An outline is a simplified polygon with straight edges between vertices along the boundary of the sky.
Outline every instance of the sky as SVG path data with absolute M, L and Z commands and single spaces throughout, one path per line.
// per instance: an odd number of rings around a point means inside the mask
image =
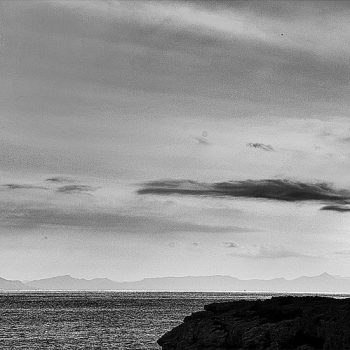
M 350 118 L 350 4 L 344 1 L 56 1 L 0 1 L 0 277 L 25 280 L 68 274 L 83 278 L 106 277 L 119 281 L 166 276 L 230 275 L 244 279 L 284 277 L 289 278 L 326 272 L 350 277 Z

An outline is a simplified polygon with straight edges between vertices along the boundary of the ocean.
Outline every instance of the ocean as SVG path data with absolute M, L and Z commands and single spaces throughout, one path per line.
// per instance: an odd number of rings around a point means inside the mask
M 212 302 L 242 299 L 248 299 L 269 298 L 269 294 L 249 293 L 239 293 L 185 292 L 64 292 L 2 292 L 0 296 L 0 350 L 12 349 L 38 350 L 49 349 L 107 349 L 130 350 L 159 350 L 156 340 L 167 331 L 180 324 L 185 317 L 193 312 L 203 310 L 204 305 Z

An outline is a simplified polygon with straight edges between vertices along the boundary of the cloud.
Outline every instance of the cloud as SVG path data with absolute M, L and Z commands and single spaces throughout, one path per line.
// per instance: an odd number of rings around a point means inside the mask
M 337 251 L 333 254 L 341 255 L 350 256 L 350 250 L 348 249 L 346 249 L 344 250 Z
M 208 135 L 209 134 L 205 131 L 203 131 L 201 136 L 199 136 L 193 137 L 197 140 L 199 144 L 204 145 L 210 145 L 210 143 L 207 137 Z
M 85 185 L 80 185 L 76 184 L 74 185 L 67 185 L 59 187 L 56 191 L 60 193 L 81 193 L 93 191 L 96 189 L 92 187 Z
M 224 242 L 225 249 L 226 248 L 237 248 L 238 246 L 238 244 L 233 242 Z
M 7 184 L 4 184 L 3 187 L 4 187 L 11 190 L 22 189 L 44 189 L 44 190 L 48 189 L 47 187 L 36 185 L 26 184 L 11 183 Z
M 62 193 L 81 193 L 90 192 L 95 190 L 95 188 L 91 186 L 79 184 L 68 184 L 55 188 L 55 192 Z M 30 184 L 22 183 L 8 183 L 1 186 L 10 190 L 17 190 L 21 189 L 28 190 L 52 190 L 52 188 L 46 186 Z M 52 177 L 54 178 L 49 178 L 44 181 L 55 183 L 56 184 L 71 183 L 76 181 L 72 179 L 67 177 Z
M 237 245 L 233 247 L 235 251 L 229 254 L 234 257 L 239 257 L 257 259 L 277 259 L 281 258 L 302 257 L 307 257 L 311 258 L 312 257 L 298 252 L 287 249 L 282 246 L 258 245 L 249 245 L 243 246 Z
M 177 194 L 182 195 L 205 196 L 218 197 L 216 196 L 235 197 L 260 198 L 292 202 L 301 201 L 310 201 L 314 200 L 323 201 L 343 201 L 350 200 L 350 190 L 340 190 L 333 188 L 330 184 L 322 183 L 307 183 L 283 179 L 266 179 L 264 180 L 255 180 L 233 181 L 213 183 L 204 183 L 188 180 L 169 180 L 148 182 L 137 192 L 142 195 L 147 194 L 168 195 Z
M 82 210 L 74 207 L 69 209 L 58 207 L 45 208 L 45 207 L 30 208 L 23 206 L 14 206 L 9 204 L 0 208 L 0 217 L 2 218 L 0 226 L 21 229 L 31 229 L 41 227 L 66 227 L 99 230 L 115 230 L 116 232 L 137 233 L 147 234 L 148 233 L 157 233 L 161 234 L 166 233 L 184 232 L 215 233 L 250 232 L 252 231 L 244 227 L 232 226 L 224 226 L 200 224 L 185 222 L 153 216 L 131 215 L 124 214 L 118 211 L 90 209 Z
M 75 180 L 69 177 L 61 176 L 53 176 L 55 177 L 47 178 L 45 181 L 56 183 L 72 183 L 76 182 Z
M 199 144 L 204 145 L 210 145 L 210 142 L 204 137 L 195 137 L 195 138 L 198 142 Z
M 271 145 L 267 145 L 262 143 L 247 143 L 247 147 L 252 148 L 261 149 L 265 151 L 274 151 L 273 147 Z
M 111 3 L 107 2 L 70 2 L 64 1 L 54 5 L 65 6 L 75 11 L 79 10 L 83 12 L 110 18 L 115 18 L 121 21 L 130 21 L 130 17 L 137 23 L 145 25 L 151 25 L 156 28 L 166 27 L 175 31 L 186 31 L 196 35 L 216 38 L 230 41 L 234 39 L 255 42 L 285 49 L 293 49 L 332 56 L 349 53 L 349 47 L 346 40 L 349 26 L 347 19 L 350 7 L 341 5 L 328 7 L 318 6 L 315 11 L 311 3 L 296 3 L 286 1 L 279 4 L 271 2 L 262 7 L 255 3 L 251 3 L 245 7 L 234 2 L 223 2 L 218 6 L 210 6 L 206 1 L 191 3 L 173 1 L 159 2 L 151 1 L 139 4 L 124 2 Z M 322 28 L 318 23 L 322 19 Z
M 344 137 L 339 139 L 341 140 L 339 141 L 346 143 L 350 143 L 350 137 Z
M 349 206 L 341 205 L 328 205 L 323 207 L 322 206 L 321 210 L 331 211 L 344 212 L 350 212 L 350 208 Z

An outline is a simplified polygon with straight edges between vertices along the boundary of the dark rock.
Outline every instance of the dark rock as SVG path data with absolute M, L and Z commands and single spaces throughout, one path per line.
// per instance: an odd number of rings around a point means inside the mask
M 266 300 L 248 301 L 244 300 L 222 303 L 213 303 L 204 307 L 205 311 L 201 311 L 186 317 L 183 323 L 161 337 L 158 341 L 163 350 L 221 350 L 234 349 L 241 350 L 245 349 L 268 350 L 314 350 L 318 349 L 329 350 L 350 350 L 350 299 L 337 299 L 325 297 L 276 297 Z

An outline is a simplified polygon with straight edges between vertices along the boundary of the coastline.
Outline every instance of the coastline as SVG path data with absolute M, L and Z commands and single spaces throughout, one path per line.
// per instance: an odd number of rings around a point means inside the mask
M 350 298 L 343 299 L 330 297 L 310 296 L 299 297 L 294 296 L 285 296 L 262 300 L 243 300 L 205 305 L 203 310 L 186 317 L 184 322 L 162 336 L 158 341 L 163 350 L 203 350 L 246 349 L 277 350 L 284 349 L 307 350 L 325 349 L 332 350 L 345 350 L 350 348 Z

